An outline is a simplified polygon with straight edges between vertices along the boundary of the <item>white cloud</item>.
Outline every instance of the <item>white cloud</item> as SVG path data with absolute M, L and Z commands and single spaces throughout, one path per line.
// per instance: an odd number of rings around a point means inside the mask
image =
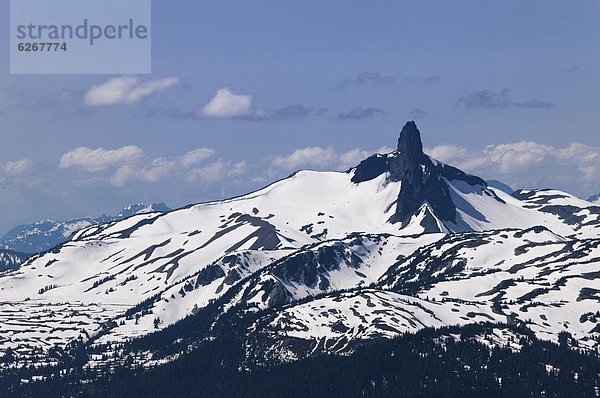
M 198 148 L 183 155 L 180 162 L 183 167 L 189 167 L 199 163 L 208 158 L 214 155 L 214 150 L 207 148 Z
M 227 88 L 221 88 L 207 104 L 203 106 L 199 113 L 200 116 L 212 118 L 235 118 L 252 115 L 253 111 L 253 99 L 251 95 L 245 95 L 235 94 Z
M 209 148 L 199 148 L 188 152 L 179 157 L 173 158 L 157 158 L 147 163 L 141 161 L 121 166 L 110 178 L 110 183 L 114 186 L 121 187 L 131 183 L 143 183 L 152 184 L 157 183 L 166 178 L 181 179 L 190 180 L 189 176 L 196 171 L 190 169 L 203 162 L 214 155 L 215 151 Z M 215 165 L 226 166 L 226 164 L 220 165 L 221 161 L 212 164 L 213 170 L 200 168 L 205 175 L 217 175 L 218 171 Z M 236 170 L 240 170 L 238 165 Z M 206 180 L 201 177 L 200 180 Z M 205 178 L 210 180 L 210 177 Z
M 369 156 L 369 153 L 366 151 L 358 148 L 344 153 L 339 156 L 340 168 L 346 168 L 350 167 L 355 166 L 362 160 Z
M 600 148 L 594 147 L 588 145 L 577 143 L 572 143 L 569 147 L 561 149 L 557 153 L 556 151 L 556 156 L 561 159 L 577 159 L 582 162 L 596 162 L 600 161 Z
M 59 167 L 65 169 L 74 167 L 87 172 L 95 172 L 102 171 L 115 166 L 134 161 L 142 157 L 143 153 L 142 149 L 136 146 L 125 146 L 117 149 L 109 150 L 102 148 L 93 149 L 86 147 L 80 147 L 64 154 L 60 160 Z
M 562 189 L 576 193 L 581 192 L 585 189 L 593 189 L 600 181 L 600 147 L 594 147 L 578 143 L 573 143 L 563 148 L 534 142 L 523 142 L 517 142 L 488 146 L 478 151 L 469 150 L 463 147 L 442 145 L 426 150 L 433 157 L 468 172 L 480 175 L 485 178 L 498 178 L 511 185 L 515 188 L 545 188 L 550 187 Z
M 191 170 L 187 175 L 188 181 L 193 182 L 200 181 L 206 184 L 212 183 L 218 181 L 222 179 L 226 176 L 226 167 L 224 161 L 218 161 L 204 167 Z
M 338 153 L 331 147 L 324 148 L 320 147 L 307 147 L 296 150 L 288 155 L 275 157 L 272 161 L 272 166 L 278 169 L 290 170 L 301 168 L 327 168 L 343 170 L 355 166 L 363 160 L 375 153 L 388 153 L 394 150 L 388 147 L 382 147 L 375 151 L 371 151 L 358 148 L 342 153 Z
M 231 171 L 231 175 L 234 176 L 242 175 L 246 173 L 248 169 L 248 165 L 246 161 L 241 161 L 241 162 L 234 163 Z
M 137 78 L 133 77 L 124 76 L 111 79 L 99 85 L 92 86 L 85 94 L 84 103 L 89 106 L 104 106 L 120 104 L 131 104 L 139 102 L 142 99 L 155 93 L 164 91 L 176 85 L 179 81 L 179 77 L 169 77 L 145 81 L 141 81 Z
M 118 187 L 126 185 L 133 182 L 152 183 L 156 183 L 176 170 L 176 162 L 163 158 L 159 158 L 152 161 L 148 167 L 139 167 L 132 165 L 125 165 L 119 168 L 110 179 L 111 184 Z
M 494 163 L 498 165 L 498 171 L 501 173 L 509 173 L 523 170 L 543 161 L 546 157 L 550 156 L 554 148 L 550 146 L 531 142 L 515 142 L 517 143 L 495 145 L 489 146 L 484 150 L 484 154 Z
M 70 151 L 62 156 L 59 166 L 64 169 L 73 167 L 85 172 L 97 172 L 109 169 L 113 167 L 119 167 L 110 180 L 113 185 L 122 186 L 130 181 L 153 183 L 157 182 L 171 173 L 181 170 L 185 170 L 204 161 L 214 155 L 214 150 L 209 148 L 198 148 L 188 152 L 180 157 L 172 159 L 162 158 L 157 158 L 153 160 L 144 159 L 144 151 L 136 146 L 126 146 L 112 150 L 107 150 L 103 148 L 94 149 L 82 147 Z
M 343 153 L 338 156 L 338 168 L 342 169 L 346 169 L 358 165 L 360 162 L 373 154 L 373 151 L 369 151 L 357 148 L 350 151 Z M 389 147 L 383 147 L 378 149 L 375 153 L 385 154 L 393 151 L 393 149 Z
M 247 164 L 245 161 L 234 163 L 219 159 L 219 160 L 206 166 L 190 170 L 187 174 L 187 180 L 191 182 L 200 182 L 204 184 L 210 184 L 224 180 L 230 177 L 239 176 L 245 174 L 247 170 Z
M 335 162 L 336 157 L 335 150 L 331 147 L 326 148 L 316 147 L 308 147 L 299 149 L 288 155 L 275 158 L 272 162 L 274 166 L 287 169 L 293 169 L 301 166 L 306 167 L 321 167 L 329 165 Z
M 467 149 L 462 147 L 450 145 L 440 145 L 426 151 L 429 155 L 434 158 L 443 161 L 449 161 L 458 160 L 462 159 L 466 157 L 468 153 Z
M 463 147 L 448 145 L 442 145 L 429 149 L 428 152 L 431 156 L 444 162 L 452 164 L 467 171 L 475 171 L 481 169 L 492 168 L 499 173 L 506 174 L 526 170 L 550 158 L 557 160 L 572 161 L 582 161 L 583 159 L 579 156 L 573 156 L 575 152 L 569 153 L 569 148 L 561 149 L 539 143 L 522 141 L 518 142 L 488 146 L 479 152 L 470 151 Z
M 34 163 L 31 159 L 21 159 L 16 161 L 10 161 L 4 164 L 1 169 L 6 175 L 11 176 L 17 176 L 22 174 L 28 171 L 33 167 Z
M 274 121 L 281 121 L 295 119 L 306 118 L 312 116 L 321 116 L 329 111 L 324 108 L 318 108 L 308 107 L 301 104 L 291 104 L 279 108 L 268 110 L 256 109 L 254 105 L 254 99 L 252 95 L 235 93 L 228 88 L 220 88 L 211 99 L 193 114 L 194 117 L 205 118 L 230 119 L 242 119 L 255 122 Z M 185 114 L 186 118 L 191 115 Z

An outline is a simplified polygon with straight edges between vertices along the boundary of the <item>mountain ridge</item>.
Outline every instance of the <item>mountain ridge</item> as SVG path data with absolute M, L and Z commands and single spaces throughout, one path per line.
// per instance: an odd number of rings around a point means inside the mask
M 49 250 L 62 243 L 68 240 L 72 234 L 78 230 L 92 225 L 103 224 L 124 219 L 140 213 L 155 212 L 166 212 L 172 210 L 163 203 L 156 203 L 149 205 L 141 203 L 136 203 L 126 207 L 115 216 L 104 214 L 98 217 L 87 217 L 75 218 L 64 221 L 58 221 L 47 219 L 40 220 L 34 223 L 20 225 L 13 228 L 0 238 L 0 248 L 6 250 L 31 254 L 43 252 Z
M 165 213 L 139 214 L 121 221 L 89 226 L 73 234 L 69 241 L 44 254 L 33 257 L 19 269 L 0 276 L 0 291 L 6 301 L 0 308 L 0 322 L 7 338 L 0 340 L 0 351 L 15 350 L 21 361 L 57 346 L 66 353 L 74 343 L 96 357 L 85 363 L 92 369 L 124 364 L 126 358 L 133 358 L 133 366 L 159 366 L 220 335 L 236 334 L 249 350 L 244 367 L 261 356 L 282 364 L 318 354 L 347 354 L 368 341 L 413 333 L 428 327 L 461 326 L 483 323 L 520 325 L 544 340 L 558 341 L 559 334 L 567 329 L 582 349 L 593 350 L 600 345 L 600 317 L 589 311 L 589 304 L 600 300 L 600 207 L 556 190 L 520 190 L 511 195 L 489 186 L 485 181 L 428 157 L 421 151 L 420 134 L 414 123 L 407 123 L 400 136 L 399 149 L 389 154 L 374 154 L 346 172 L 301 171 L 254 192 L 229 199 L 198 204 Z M 9 322 L 15 310 L 30 314 L 25 328 L 14 328 Z M 37 330 L 47 329 L 54 339 L 53 345 L 43 343 Z

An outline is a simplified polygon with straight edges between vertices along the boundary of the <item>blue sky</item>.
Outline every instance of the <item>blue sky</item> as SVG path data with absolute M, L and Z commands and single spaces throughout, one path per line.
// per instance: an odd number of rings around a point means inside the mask
M 173 206 L 230 196 L 252 190 L 301 168 L 344 169 L 370 153 L 392 147 L 404 122 L 416 118 L 425 144 L 434 156 L 483 177 L 500 179 L 516 187 L 556 187 L 584 197 L 600 191 L 599 85 L 600 57 L 600 3 L 596 1 L 303 1 L 153 1 L 153 74 L 145 76 L 98 75 L 92 76 L 9 76 L 8 50 L 0 52 L 0 233 L 16 224 L 44 217 L 65 218 L 116 211 L 129 203 L 163 201 Z M 8 0 L 0 4 L 4 28 L 0 30 L 2 49 L 9 45 Z

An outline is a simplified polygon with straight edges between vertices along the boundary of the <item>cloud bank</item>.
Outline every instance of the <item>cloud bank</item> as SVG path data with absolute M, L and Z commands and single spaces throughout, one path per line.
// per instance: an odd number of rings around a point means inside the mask
M 61 169 L 74 168 L 89 172 L 98 172 L 125 163 L 131 162 L 140 158 L 143 154 L 143 150 L 136 146 L 125 146 L 117 149 L 109 150 L 102 148 L 93 149 L 86 147 L 80 147 L 66 153 L 61 158 L 59 165 Z
M 581 194 L 585 191 L 594 191 L 600 184 L 600 147 L 596 147 L 578 143 L 572 143 L 564 147 L 560 147 L 528 141 L 491 145 L 477 151 L 454 145 L 440 145 L 427 150 L 431 156 L 443 162 L 451 164 L 468 172 L 480 175 L 485 178 L 497 178 L 517 188 L 557 188 L 566 190 L 576 194 Z M 573 187 L 579 188 L 573 191 Z
M 275 157 L 271 162 L 271 166 L 276 169 L 287 170 L 296 170 L 302 168 L 331 169 L 340 170 L 344 170 L 357 165 L 358 163 L 374 153 L 390 153 L 393 149 L 388 147 L 384 147 L 371 151 L 358 148 L 345 152 L 339 153 L 332 147 L 304 147 L 296 150 L 289 154 Z
M 460 97 L 458 101 L 459 104 L 469 109 L 474 109 L 478 108 L 483 109 L 495 109 L 522 108 L 542 109 L 545 108 L 553 108 L 557 105 L 537 99 L 531 99 L 523 101 L 516 101 L 511 98 L 511 90 L 507 88 L 500 91 L 494 92 L 486 89 L 475 91 L 468 95 Z
M 21 159 L 19 160 L 6 162 L 0 169 L 5 175 L 10 176 L 18 176 L 23 174 L 27 172 L 32 169 L 35 163 L 32 159 Z
M 406 79 L 402 79 L 396 76 L 386 75 L 376 71 L 363 71 L 354 77 L 339 82 L 333 89 L 334 92 L 342 93 L 347 91 L 352 88 L 361 87 L 387 88 L 391 87 L 395 87 L 403 83 L 419 86 L 425 86 L 437 82 L 442 78 L 439 76 L 423 76 Z
M 365 108 L 360 107 L 352 109 L 348 112 L 339 114 L 337 119 L 344 120 L 361 120 L 374 118 L 376 116 L 381 115 L 385 115 L 385 111 L 381 109 L 377 108 Z
M 230 119 L 236 119 L 254 121 L 268 121 L 287 120 L 305 118 L 311 116 L 319 116 L 325 114 L 328 110 L 324 108 L 317 109 L 299 104 L 288 105 L 274 110 L 264 110 L 256 109 L 253 96 L 248 94 L 239 94 L 235 93 L 228 88 L 220 88 L 216 93 L 208 102 L 193 115 L 194 117 L 205 118 Z M 178 113 L 184 116 L 190 114 L 184 113 Z

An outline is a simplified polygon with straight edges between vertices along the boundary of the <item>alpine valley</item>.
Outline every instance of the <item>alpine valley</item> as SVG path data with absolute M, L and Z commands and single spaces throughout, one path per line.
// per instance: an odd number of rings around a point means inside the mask
M 250 194 L 226 200 L 198 204 L 167 212 L 158 211 L 89 224 L 58 246 L 0 274 L 0 391 L 9 391 L 5 396 L 424 396 L 596 397 L 600 395 L 600 206 L 556 190 L 519 190 L 511 194 L 424 154 L 419 130 L 413 121 L 402 128 L 395 152 L 373 155 L 346 172 L 301 171 Z M 19 256 L 11 251 L 0 256 Z

